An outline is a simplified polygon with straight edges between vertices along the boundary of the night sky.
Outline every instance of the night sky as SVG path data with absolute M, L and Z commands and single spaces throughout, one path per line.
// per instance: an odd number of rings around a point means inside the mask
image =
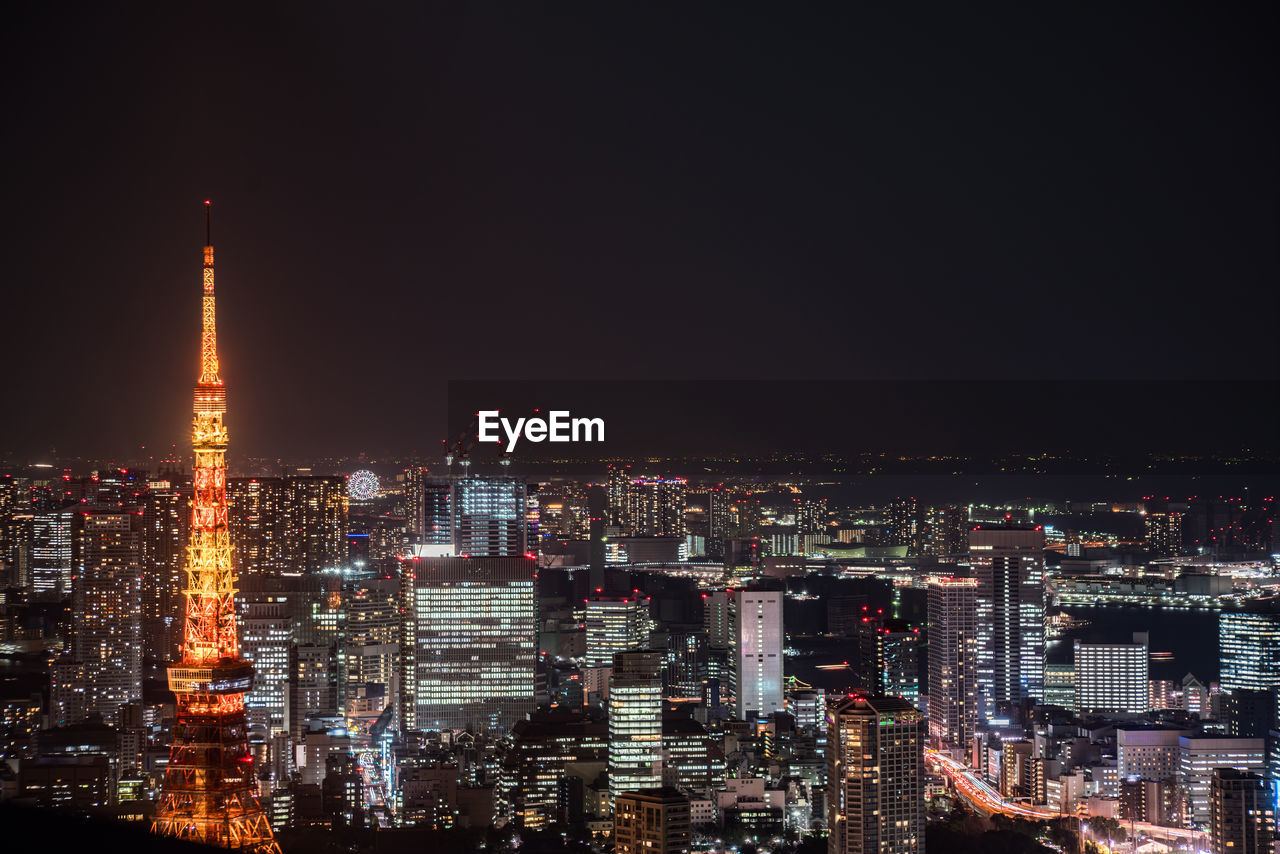
M 813 9 L 727 4 L 336 4 L 25 5 L 4 21 L 4 355 L 0 455 L 118 455 L 189 440 L 190 390 L 197 374 L 202 200 L 214 200 L 220 344 L 234 456 L 435 451 L 443 434 L 448 379 L 1276 379 L 1278 214 L 1275 6 L 1006 5 L 998 13 L 956 5 Z M 1188 401 L 1153 400 L 1152 412 L 1173 412 Z

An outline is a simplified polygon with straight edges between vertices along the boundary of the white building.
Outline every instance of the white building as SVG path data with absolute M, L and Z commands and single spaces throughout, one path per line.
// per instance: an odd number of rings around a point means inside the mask
M 783 685 L 783 591 L 749 590 L 734 590 L 731 633 L 733 640 L 735 709 L 739 718 L 766 716 L 784 708 Z
M 1179 739 L 1180 757 L 1179 779 L 1188 800 L 1187 818 L 1190 823 L 1204 825 L 1211 820 L 1211 789 L 1214 768 L 1229 768 L 1265 776 L 1265 738 L 1201 737 L 1183 736 Z
M 1144 714 L 1148 709 L 1150 696 L 1148 656 L 1148 635 L 1143 633 L 1134 633 L 1133 643 L 1105 644 L 1082 643 L 1078 638 L 1074 645 L 1076 690 L 1076 709 L 1081 714 Z

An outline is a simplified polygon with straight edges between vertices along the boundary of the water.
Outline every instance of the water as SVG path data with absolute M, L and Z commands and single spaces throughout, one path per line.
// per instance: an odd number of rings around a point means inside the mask
M 1219 679 L 1218 610 L 1184 610 L 1124 605 L 1093 605 L 1088 606 L 1063 606 L 1062 610 L 1074 617 L 1091 621 L 1088 626 L 1065 633 L 1061 639 L 1050 641 L 1047 653 L 1047 661 L 1065 663 L 1071 661 L 1073 640 L 1077 638 L 1084 642 L 1128 642 L 1135 631 L 1149 631 L 1151 653 L 1169 652 L 1173 657 L 1170 661 L 1154 660 L 1150 661 L 1150 679 L 1179 680 L 1190 671 L 1205 684 Z

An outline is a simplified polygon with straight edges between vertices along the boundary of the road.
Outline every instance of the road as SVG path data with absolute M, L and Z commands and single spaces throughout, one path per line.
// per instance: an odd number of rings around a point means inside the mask
M 999 813 L 1034 820 L 1048 820 L 1063 817 L 1059 811 L 1045 806 L 1033 806 L 1006 801 L 995 788 L 984 781 L 969 767 L 950 757 L 927 748 L 924 755 L 926 763 L 946 775 L 955 787 L 961 798 L 977 809 L 987 814 Z M 1181 841 L 1206 838 L 1203 832 L 1185 828 L 1172 828 L 1141 822 L 1127 822 L 1124 826 L 1149 838 L 1164 841 Z M 1082 820 L 1087 824 L 1087 817 Z

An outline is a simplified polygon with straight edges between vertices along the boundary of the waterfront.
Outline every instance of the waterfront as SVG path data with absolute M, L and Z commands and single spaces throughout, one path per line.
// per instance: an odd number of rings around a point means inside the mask
M 1047 660 L 1051 662 L 1070 662 L 1074 638 L 1087 642 L 1127 642 L 1135 631 L 1147 631 L 1150 635 L 1150 648 L 1153 653 L 1166 652 L 1173 654 L 1170 660 L 1153 660 L 1150 664 L 1151 679 L 1179 680 L 1189 672 L 1206 684 L 1217 680 L 1219 672 L 1218 625 L 1219 611 L 1206 609 L 1133 606 L 1129 605 L 1093 605 L 1089 606 L 1062 606 L 1062 610 L 1074 617 L 1089 621 L 1088 625 L 1070 629 L 1059 639 L 1049 642 Z

